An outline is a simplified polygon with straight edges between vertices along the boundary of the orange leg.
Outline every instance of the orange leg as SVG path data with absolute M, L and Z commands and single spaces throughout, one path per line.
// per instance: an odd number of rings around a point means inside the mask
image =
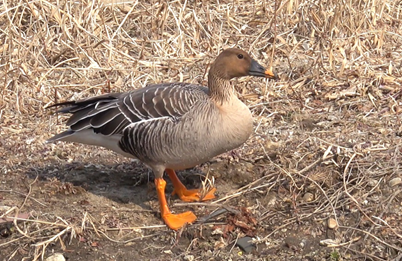
M 174 188 L 172 195 L 177 194 L 180 198 L 181 200 L 189 202 L 198 201 L 203 201 L 210 200 L 215 198 L 214 193 L 216 190 L 216 188 L 211 189 L 203 198 L 200 198 L 200 190 L 198 189 L 194 189 L 190 190 L 186 189 L 186 188 L 178 178 L 174 170 L 170 169 L 166 169 L 165 171 L 169 176 L 173 184 Z
M 169 209 L 167 203 L 166 199 L 165 194 L 166 181 L 162 178 L 156 178 L 155 181 L 156 188 L 159 200 L 160 206 L 161 215 L 164 221 L 168 227 L 174 230 L 176 230 L 180 228 L 186 224 L 187 223 L 191 223 L 195 221 L 196 220 L 196 216 L 190 211 L 178 214 L 172 214 Z

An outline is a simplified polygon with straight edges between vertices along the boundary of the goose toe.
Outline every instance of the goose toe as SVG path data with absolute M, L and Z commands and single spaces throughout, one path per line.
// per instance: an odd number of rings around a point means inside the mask
M 163 215 L 162 217 L 164 221 L 168 227 L 174 230 L 177 230 L 184 226 L 184 225 L 188 223 L 192 223 L 197 219 L 195 215 L 190 211 L 189 211 L 182 213 L 178 214 L 174 214 L 170 213 Z
M 217 188 L 213 188 L 205 194 L 199 189 L 194 189 L 188 190 L 184 188 L 184 189 L 180 187 L 175 187 L 174 192 L 173 190 L 172 195 L 178 195 L 178 196 L 182 201 L 189 202 L 206 201 L 211 200 L 215 198 L 214 194 Z

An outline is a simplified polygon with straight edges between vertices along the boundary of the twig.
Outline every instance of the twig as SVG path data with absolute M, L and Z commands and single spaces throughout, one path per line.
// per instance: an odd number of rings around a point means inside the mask
M 349 160 L 345 167 L 343 175 L 343 183 L 344 191 L 348 196 L 356 205 L 356 206 L 364 216 L 374 224 L 376 223 L 361 209 L 360 205 L 357 201 L 349 192 L 347 188 L 346 175 L 347 175 L 349 166 L 352 161 L 357 154 L 355 153 L 354 153 Z
M 25 194 L 21 192 L 10 189 L 11 190 L 0 190 L 0 192 L 2 192 L 13 193 L 18 194 L 25 197 L 26 198 L 28 197 L 36 202 L 41 205 L 46 207 L 47 205 L 44 203 L 43 203 L 36 199 L 30 196 L 28 195 L 30 194 Z M 25 203 L 25 200 L 24 201 Z
M 397 247 L 397 246 L 392 245 L 382 240 L 376 236 L 368 232 L 357 228 L 344 226 L 339 226 L 339 228 L 342 228 L 355 230 L 365 234 L 368 235 L 376 240 L 381 243 L 389 247 L 398 251 L 402 252 L 402 248 Z
M 32 186 L 35 182 L 36 184 L 36 182 L 38 178 L 38 176 L 36 176 L 34 180 L 35 181 L 33 181 L 30 183 L 29 184 L 28 192 L 22 204 L 19 208 L 20 209 L 22 209 L 26 203 L 28 199 L 29 198 L 32 191 Z

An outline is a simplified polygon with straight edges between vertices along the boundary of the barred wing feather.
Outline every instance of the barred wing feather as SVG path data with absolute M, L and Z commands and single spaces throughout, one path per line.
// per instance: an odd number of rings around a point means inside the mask
M 196 101 L 202 99 L 206 99 L 208 90 L 206 87 L 183 83 L 168 83 L 149 86 L 141 89 L 125 93 L 112 93 L 78 101 L 73 101 L 55 104 L 51 106 L 68 106 L 59 110 L 59 112 L 72 114 L 66 124 L 70 129 L 49 139 L 48 142 L 63 140 L 64 137 L 72 135 L 84 130 L 91 129 L 96 133 L 108 136 L 115 135 L 122 135 L 124 130 L 128 125 L 132 126 L 143 121 L 163 119 L 169 118 L 175 120 L 179 119 L 192 108 Z

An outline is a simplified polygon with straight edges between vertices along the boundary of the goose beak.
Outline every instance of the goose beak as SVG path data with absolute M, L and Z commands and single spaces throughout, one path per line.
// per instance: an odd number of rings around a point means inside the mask
M 257 61 L 253 60 L 252 59 L 251 65 L 249 71 L 249 75 L 253 76 L 262 77 L 273 79 L 278 79 L 278 76 L 274 73 L 273 73 L 272 69 L 267 69 L 260 65 Z

